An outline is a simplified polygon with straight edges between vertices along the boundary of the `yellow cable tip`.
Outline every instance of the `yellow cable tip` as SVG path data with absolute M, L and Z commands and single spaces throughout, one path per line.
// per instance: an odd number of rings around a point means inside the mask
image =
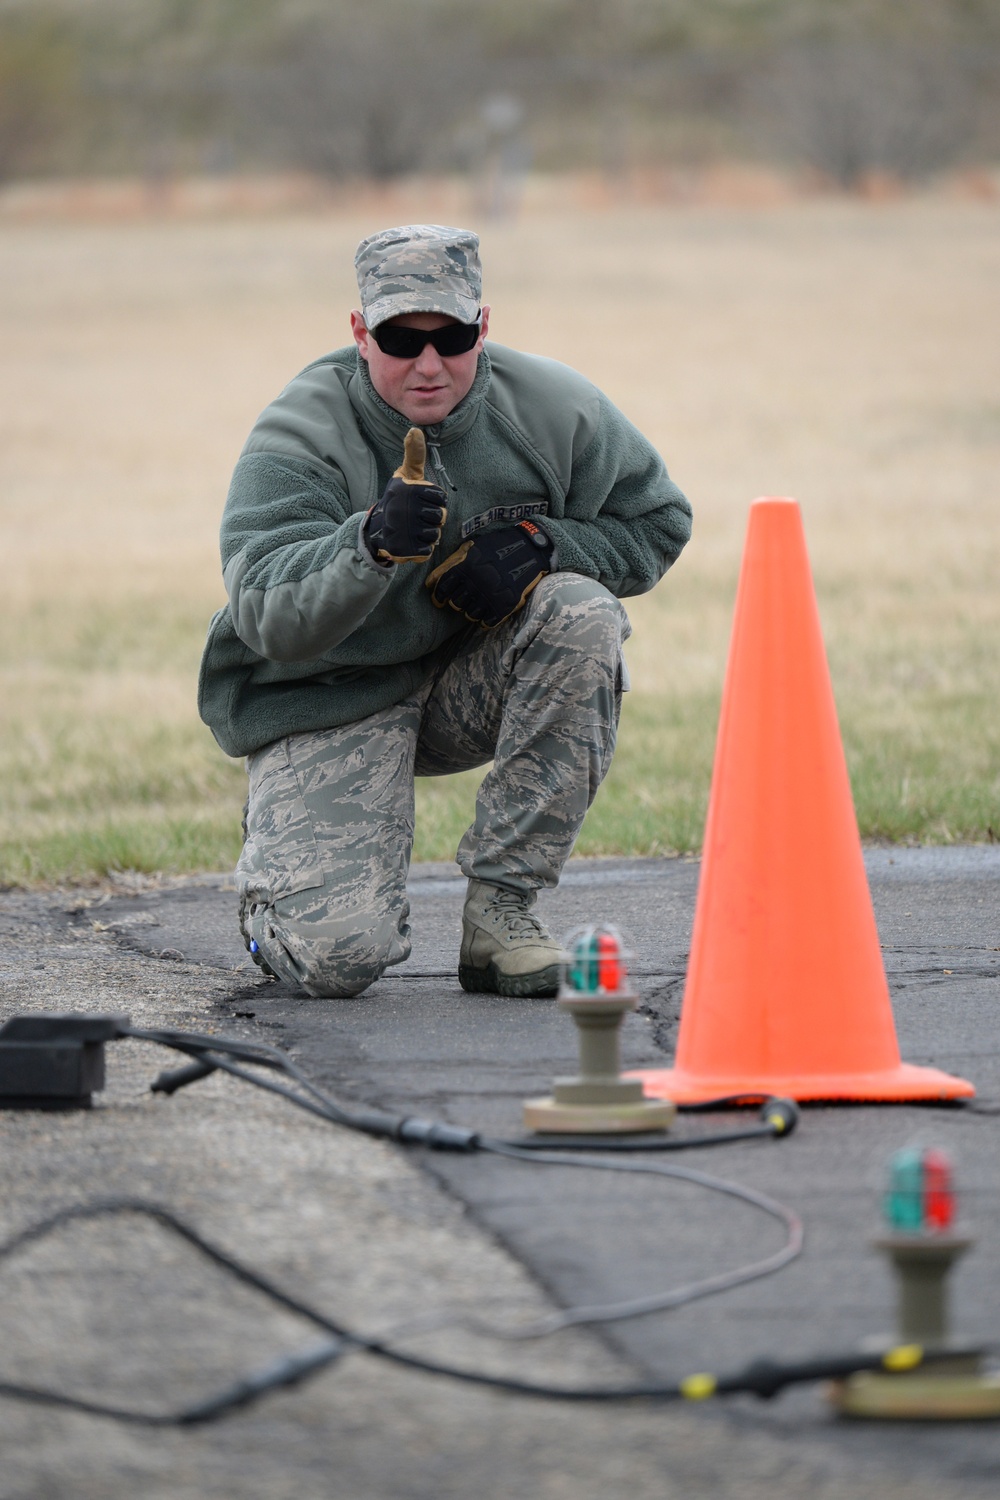
M 696 1373 L 682 1380 L 679 1387 L 681 1394 L 685 1399 L 694 1400 L 704 1400 L 714 1395 L 717 1388 L 717 1378 L 709 1373 Z
M 918 1344 L 909 1344 L 895 1347 L 886 1352 L 882 1359 L 883 1367 L 890 1371 L 899 1372 L 913 1369 L 922 1363 L 924 1355 L 923 1347 Z

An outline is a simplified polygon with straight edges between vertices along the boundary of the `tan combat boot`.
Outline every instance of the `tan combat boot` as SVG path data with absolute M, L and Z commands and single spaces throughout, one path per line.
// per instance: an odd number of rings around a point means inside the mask
M 556 995 L 559 982 L 559 969 L 565 955 L 541 922 L 529 910 L 535 899 L 534 892 L 523 895 L 505 888 L 470 879 L 463 915 L 463 931 L 459 969 L 460 984 L 465 991 L 491 993 L 515 997 L 547 997 Z

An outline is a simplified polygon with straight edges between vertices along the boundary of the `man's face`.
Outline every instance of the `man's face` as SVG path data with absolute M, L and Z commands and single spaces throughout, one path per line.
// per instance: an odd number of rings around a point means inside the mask
M 480 337 L 472 349 L 460 355 L 443 357 L 428 342 L 416 359 L 401 359 L 385 354 L 372 338 L 360 312 L 351 312 L 351 327 L 360 355 L 367 363 L 373 386 L 385 402 L 418 426 L 433 425 L 443 420 L 469 392 L 475 379 L 479 354 L 488 331 L 489 307 L 483 306 Z M 389 323 L 430 332 L 456 322 L 454 318 L 438 313 L 411 313 L 388 319 Z

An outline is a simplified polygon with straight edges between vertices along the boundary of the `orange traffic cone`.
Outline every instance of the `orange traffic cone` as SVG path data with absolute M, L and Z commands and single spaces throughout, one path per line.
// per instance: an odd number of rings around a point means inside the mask
M 972 1084 L 934 1069 L 901 1063 L 815 600 L 800 513 L 795 500 L 763 497 L 752 504 L 723 696 L 689 967 L 674 1069 L 642 1071 L 645 1094 L 685 1104 L 727 1096 L 783 1095 L 803 1099 L 895 1100 L 966 1097 L 975 1093 Z

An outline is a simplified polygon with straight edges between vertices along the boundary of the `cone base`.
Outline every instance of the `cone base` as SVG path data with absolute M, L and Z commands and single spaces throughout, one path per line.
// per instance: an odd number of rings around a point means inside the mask
M 636 1070 L 622 1076 L 641 1079 L 646 1097 L 652 1099 L 668 1099 L 679 1105 L 701 1103 L 730 1098 L 790 1097 L 798 1101 L 909 1101 L 972 1098 L 976 1091 L 972 1083 L 935 1069 L 902 1063 L 893 1068 L 879 1071 L 837 1074 L 782 1074 L 703 1075 L 676 1068 Z

